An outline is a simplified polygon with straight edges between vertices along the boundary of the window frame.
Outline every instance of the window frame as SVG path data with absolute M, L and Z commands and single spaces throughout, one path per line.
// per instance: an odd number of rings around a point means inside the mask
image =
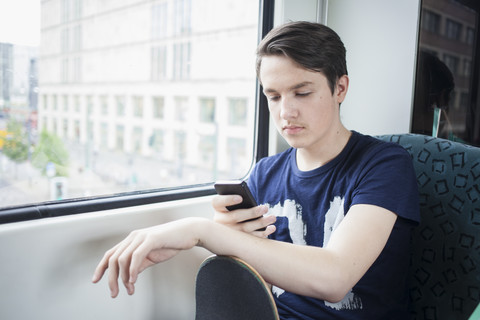
M 0 208 L 0 224 L 17 222 L 85 213 L 151 204 L 156 203 L 182 200 L 182 199 L 202 197 L 215 194 L 215 190 L 212 182 L 193 185 L 128 192 L 112 195 L 107 195 L 75 199 L 69 199 L 58 201 L 50 201 L 19 206 Z M 269 116 L 267 102 L 266 98 L 262 95 L 260 85 L 257 80 L 255 97 L 257 109 L 255 116 L 254 148 L 253 163 L 268 155 Z M 259 9 L 258 42 L 273 28 L 274 6 L 274 0 L 259 0 Z

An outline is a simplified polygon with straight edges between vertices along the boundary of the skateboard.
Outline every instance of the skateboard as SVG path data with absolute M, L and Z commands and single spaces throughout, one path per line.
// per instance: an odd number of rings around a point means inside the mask
M 235 257 L 214 255 L 204 260 L 199 269 L 196 280 L 196 320 L 248 320 L 253 319 L 270 320 L 278 320 L 279 318 L 273 297 L 270 289 L 259 273 L 244 261 Z

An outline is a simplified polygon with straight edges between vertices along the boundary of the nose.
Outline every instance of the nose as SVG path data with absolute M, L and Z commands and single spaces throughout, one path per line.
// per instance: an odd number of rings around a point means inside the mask
M 282 119 L 287 120 L 293 119 L 297 117 L 298 115 L 298 111 L 294 103 L 289 99 L 285 98 L 283 99 L 282 99 L 280 115 Z

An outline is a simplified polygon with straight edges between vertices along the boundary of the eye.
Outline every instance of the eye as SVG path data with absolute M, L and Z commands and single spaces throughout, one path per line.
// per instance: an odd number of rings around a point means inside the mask
M 280 96 L 268 96 L 268 100 L 271 101 L 278 101 L 280 98 Z
M 311 94 L 311 92 L 299 92 L 295 94 L 297 95 L 295 96 L 304 97 L 305 97 Z

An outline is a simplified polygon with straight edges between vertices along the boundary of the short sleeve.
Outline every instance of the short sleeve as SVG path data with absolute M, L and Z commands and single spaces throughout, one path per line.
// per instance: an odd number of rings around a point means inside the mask
M 379 206 L 393 212 L 403 218 L 411 220 L 418 223 L 420 220 L 418 205 L 418 190 L 412 161 L 408 152 L 401 147 L 390 143 L 381 143 L 374 151 L 365 163 L 357 181 L 354 190 L 352 204 L 369 204 Z

